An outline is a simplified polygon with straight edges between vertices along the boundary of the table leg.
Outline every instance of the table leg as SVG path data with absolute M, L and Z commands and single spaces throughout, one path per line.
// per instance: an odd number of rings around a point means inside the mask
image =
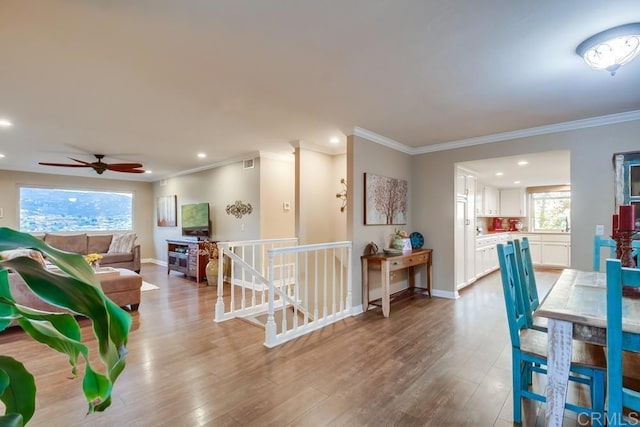
M 369 280 L 368 261 L 366 258 L 362 258 L 361 265 L 362 263 L 362 281 L 363 291 L 362 300 L 363 312 L 367 312 L 369 305 Z
M 382 311 L 384 317 L 389 317 L 390 305 L 390 288 L 389 261 L 385 260 L 381 262 L 381 287 Z
M 563 423 L 564 408 L 567 394 L 568 382 L 572 353 L 572 323 L 553 319 L 549 319 L 548 324 L 548 347 L 547 370 L 547 385 L 545 390 L 547 402 L 546 404 L 545 423 L 546 427 L 561 427 Z
M 429 297 L 430 299 L 432 296 L 432 263 L 431 254 L 429 254 L 428 263 L 427 261 L 426 268 L 426 272 L 425 276 L 426 288 L 428 289 Z

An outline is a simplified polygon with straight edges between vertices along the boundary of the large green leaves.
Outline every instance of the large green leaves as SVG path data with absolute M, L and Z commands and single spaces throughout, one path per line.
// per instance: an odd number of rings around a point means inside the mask
M 53 272 L 44 268 L 38 262 L 27 257 L 20 257 L 0 262 L 0 279 L 0 331 L 13 320 L 31 337 L 57 351 L 67 355 L 75 376 L 79 357 L 86 359 L 82 385 L 84 394 L 89 406 L 89 412 L 104 410 L 110 405 L 113 383 L 125 367 L 126 345 L 131 325 L 131 316 L 105 296 L 93 271 L 81 255 L 64 252 L 51 247 L 38 238 L 6 228 L 0 228 L 0 250 L 23 248 L 37 249 L 60 269 Z M 82 343 L 79 325 L 73 316 L 68 314 L 44 312 L 16 304 L 10 290 L 6 268 L 18 273 L 32 292 L 45 302 L 91 319 L 94 334 L 97 339 L 99 356 L 103 366 L 98 371 L 89 361 L 89 349 Z M 22 398 L 35 406 L 35 385 L 30 393 L 27 386 Z M 0 427 L 6 422 L 16 422 L 16 417 L 0 418 Z M 26 423 L 32 414 L 24 413 L 17 408 Z M 7 390 L 15 385 L 9 375 Z M 6 415 L 10 415 L 9 406 L 5 401 Z M 5 381 L 0 374 L 0 386 Z
M 33 415 L 35 408 L 35 400 L 30 397 L 35 394 L 35 384 L 33 376 L 26 370 L 23 364 L 10 357 L 4 356 L 0 356 L 0 378 L 1 376 L 0 399 L 4 403 L 6 410 L 6 414 L 20 414 L 25 423 L 29 421 Z

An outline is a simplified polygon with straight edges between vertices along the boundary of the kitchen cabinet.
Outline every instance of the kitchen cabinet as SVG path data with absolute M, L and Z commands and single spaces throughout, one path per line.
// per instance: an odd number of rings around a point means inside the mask
M 542 265 L 554 267 L 561 267 L 566 268 L 570 267 L 570 254 L 571 248 L 569 235 L 563 235 L 551 234 L 549 235 L 542 235 L 541 249 L 542 259 Z
M 497 244 L 505 244 L 510 238 L 508 233 L 503 233 L 499 234 L 494 234 L 483 236 L 478 236 L 476 239 L 476 279 L 499 269 L 499 263 L 497 253 Z
M 526 205 L 526 193 L 524 188 L 514 188 L 512 189 L 502 189 L 499 191 L 500 203 L 500 216 L 505 217 L 522 217 L 527 216 Z
M 511 237 L 520 239 L 524 237 L 528 237 L 532 261 L 533 264 L 539 266 L 569 268 L 571 263 L 570 261 L 571 243 L 569 234 L 544 233 L 536 234 L 517 234 L 513 233 Z
M 476 194 L 476 216 L 499 216 L 499 190 L 495 187 L 490 186 L 479 183 L 477 183 Z
M 456 204 L 454 237 L 455 267 L 455 277 L 456 289 L 459 289 L 475 281 L 475 203 L 476 181 L 475 175 L 464 169 L 458 168 L 456 172 Z

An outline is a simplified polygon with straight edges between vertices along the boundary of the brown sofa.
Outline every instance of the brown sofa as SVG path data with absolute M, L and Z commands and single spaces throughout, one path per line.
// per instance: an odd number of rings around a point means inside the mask
M 109 298 L 120 307 L 129 307 L 133 311 L 138 310 L 141 298 L 141 293 L 142 277 L 132 271 L 125 269 L 118 269 L 119 275 L 107 275 L 103 278 L 98 274 L 103 292 Z M 21 276 L 17 273 L 9 273 L 9 282 L 10 290 L 17 303 L 36 309 L 40 310 L 56 312 L 63 312 L 63 309 L 53 306 L 45 302 L 35 295 L 26 285 Z
M 68 235 L 60 235 L 47 233 L 43 236 L 43 240 L 52 247 L 65 251 L 86 255 L 92 253 L 96 253 L 101 254 L 103 258 L 99 262 L 102 267 L 122 268 L 134 271 L 140 273 L 140 247 L 137 243 L 132 245 L 132 249 L 128 252 L 109 252 L 110 246 L 113 238 L 113 234 L 95 235 L 80 234 Z

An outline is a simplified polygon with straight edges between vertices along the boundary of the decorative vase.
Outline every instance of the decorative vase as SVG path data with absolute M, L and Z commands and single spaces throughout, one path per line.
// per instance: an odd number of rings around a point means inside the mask
M 391 248 L 395 249 L 402 250 L 404 246 L 404 239 L 401 237 L 394 237 L 391 243 Z
M 218 281 L 218 259 L 212 259 L 206 264 L 205 269 L 207 280 L 209 286 L 216 286 Z

